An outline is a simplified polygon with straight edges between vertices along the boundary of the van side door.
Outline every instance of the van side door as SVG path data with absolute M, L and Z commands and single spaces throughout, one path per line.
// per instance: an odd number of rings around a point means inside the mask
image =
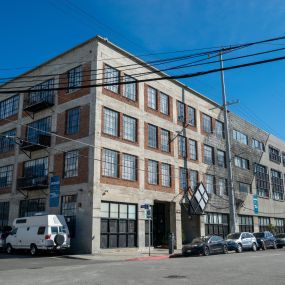
M 46 227 L 44 226 L 39 226 L 37 231 L 36 234 L 36 246 L 39 248 L 43 248 L 45 244 L 45 237 Z
M 14 248 L 18 248 L 17 239 L 17 234 L 18 228 L 15 228 L 10 232 L 8 241 L 12 246 Z

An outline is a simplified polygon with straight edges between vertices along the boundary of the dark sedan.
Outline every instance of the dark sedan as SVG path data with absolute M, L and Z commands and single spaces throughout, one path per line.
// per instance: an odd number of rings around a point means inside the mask
M 272 248 L 276 249 L 277 247 L 276 239 L 271 232 L 267 231 L 263 231 L 265 232 L 260 232 L 254 233 L 254 235 L 256 238 L 258 246 L 257 248 L 258 250 L 261 249 L 265 250 L 268 248 Z
M 189 254 L 202 254 L 206 256 L 216 253 L 222 253 L 226 254 L 228 251 L 227 245 L 223 238 L 219 236 L 213 235 L 210 236 L 202 237 L 195 238 L 190 244 L 185 244 L 182 249 L 182 254 L 185 256 Z
M 285 233 L 282 233 L 275 235 L 277 247 L 279 248 L 283 248 L 284 245 L 285 247 Z

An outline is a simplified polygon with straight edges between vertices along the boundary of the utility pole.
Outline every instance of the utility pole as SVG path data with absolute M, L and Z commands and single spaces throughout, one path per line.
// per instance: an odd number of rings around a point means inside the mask
M 228 177 L 228 189 L 229 199 L 230 221 L 230 232 L 234 233 L 235 232 L 236 232 L 237 223 L 236 218 L 237 220 L 236 214 L 235 201 L 234 188 L 233 179 L 232 158 L 231 145 L 230 138 L 230 134 L 228 118 L 228 113 L 227 102 L 225 86 L 224 77 L 223 67 L 222 50 L 220 53 L 220 58 L 221 78 L 222 92 L 223 102 L 224 122 L 225 130 L 226 152 L 227 169 Z

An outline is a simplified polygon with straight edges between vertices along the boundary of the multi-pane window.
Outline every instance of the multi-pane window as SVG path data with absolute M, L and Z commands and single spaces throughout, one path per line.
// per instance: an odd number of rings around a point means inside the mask
M 202 114 L 202 127 L 204 132 L 208 133 L 212 133 L 212 118 L 209 116 L 205 114 Z
M 252 147 L 255 149 L 259 150 L 264 151 L 264 146 L 263 142 L 260 141 L 253 138 L 252 141 Z
M 104 122 L 103 131 L 106 135 L 107 134 L 114 136 L 118 136 L 119 134 L 119 113 L 110 109 L 105 108 L 103 109 L 104 117 Z
M 169 164 L 163 163 L 161 165 L 161 174 L 162 182 L 162 186 L 166 187 L 170 187 L 171 185 L 171 166 Z
M 126 180 L 130 180 L 134 181 L 137 180 L 137 157 L 132 155 L 127 154 L 123 154 L 122 157 L 122 178 Z
M 235 166 L 240 167 L 240 168 L 249 170 L 249 160 L 243 158 L 238 156 L 235 156 L 234 162 L 235 160 Z
M 149 184 L 158 185 L 158 162 L 153 160 L 148 160 L 148 182 Z
M 279 149 L 275 148 L 271 146 L 269 146 L 269 159 L 272 161 L 277 163 L 281 163 L 281 158 Z
M 10 165 L 6 166 L 0 167 L 0 188 L 3 188 L 11 186 L 12 182 L 13 174 L 13 165 Z
M 80 108 L 78 107 L 76 108 L 74 108 L 67 111 L 66 133 L 69 134 L 75 134 L 79 132 L 80 122 Z
M 221 121 L 216 121 L 216 136 L 219 138 L 224 138 L 224 123 L 220 122 Z
M 239 192 L 247 193 L 251 193 L 251 185 L 247 183 L 239 182 Z
M 32 178 L 47 176 L 48 174 L 48 157 L 44 157 L 46 158 L 41 158 L 33 160 L 26 161 L 24 164 L 24 177 L 34 177 Z
M 214 163 L 214 151 L 213 147 L 206 145 L 204 145 L 204 163 L 208 164 L 209 165 L 215 164 Z
M 194 170 L 190 170 L 190 185 L 193 192 L 196 188 L 198 184 L 198 171 Z
M 205 234 L 208 235 L 217 235 L 221 236 L 225 238 L 228 235 L 229 231 L 229 218 L 227 214 L 215 213 L 206 213 L 205 218 Z
M 208 193 L 213 193 L 215 192 L 215 188 L 214 181 L 215 180 L 213 175 L 206 174 L 206 189 Z
M 158 146 L 158 140 L 157 138 L 158 130 L 156 126 L 152 125 L 149 124 L 148 127 L 148 146 L 153 148 L 157 148 Z
M 119 169 L 119 153 L 116 151 L 111 150 L 107 149 L 103 149 L 102 154 L 102 175 L 105 176 L 118 178 L 119 176 L 118 167 Z
M 137 123 L 136 119 L 125 115 L 123 115 L 123 137 L 126 141 L 127 140 L 134 142 L 136 141 L 136 136 L 137 130 L 136 132 L 137 127 Z
M 148 107 L 152 109 L 157 110 L 157 93 L 156 89 L 152 88 L 153 87 L 148 87 Z
M 279 233 L 284 233 L 285 230 L 284 225 L 284 219 L 280 218 L 275 218 L 275 224 L 276 232 Z
M 188 188 L 188 172 L 186 168 L 184 168 L 180 167 L 179 170 L 179 179 L 180 189 L 187 190 Z
M 72 69 L 68 71 L 68 85 L 69 93 L 73 89 L 79 88 L 81 86 L 82 76 L 82 67 L 80 66 L 77 67 Z
M 234 139 L 243 144 L 247 145 L 248 143 L 248 136 L 239 131 L 235 130 L 233 130 L 233 139 Z
M 219 195 L 228 195 L 227 186 L 227 180 L 224 178 L 220 178 L 218 179 Z
M 270 218 L 268 217 L 258 217 L 259 230 L 260 232 L 267 231 L 268 231 L 270 223 Z
M 186 139 L 186 138 L 182 136 L 178 136 L 179 152 L 179 156 L 184 157 L 188 156 L 187 155 Z
M 225 168 L 226 166 L 226 154 L 225 152 L 221 150 L 217 150 L 217 160 L 218 166 Z
M 54 85 L 54 79 L 50 79 L 33 87 L 32 90 L 34 90 L 36 91 L 37 92 L 30 92 L 28 96 L 28 99 L 27 104 L 30 105 L 39 102 L 43 101 L 47 103 L 53 104 L 54 96 L 54 89 L 53 91 Z M 42 91 L 37 91 L 36 90 L 41 90 Z
M 16 129 L 15 129 L 8 131 L 4 133 L 0 134 L 0 153 L 3 153 L 11 151 L 14 149 L 15 143 Z
M 114 68 L 111 67 L 107 65 L 105 65 L 104 74 L 104 84 L 108 84 L 104 87 L 107 89 L 115 93 L 119 93 L 119 86 L 118 84 L 120 80 L 119 79 L 119 71 Z
M 192 126 L 196 126 L 196 111 L 193 107 L 189 106 L 187 107 L 188 111 L 188 124 Z
M 243 216 L 239 216 L 239 231 L 242 232 L 254 232 L 253 217 L 251 216 L 247 216 L 241 215 Z
M 0 202 L 0 230 L 1 232 L 4 228 L 4 227 L 8 226 L 9 220 L 9 202 Z
M 254 166 L 254 170 L 256 182 L 256 186 L 257 194 L 258 195 L 261 197 L 269 197 L 270 187 L 269 177 L 267 167 L 259 164 L 255 164 Z
M 19 210 L 19 217 L 24 217 L 33 216 L 35 213 L 44 212 L 46 207 L 46 199 L 42 198 L 38 198 L 40 199 L 36 199 L 22 200 L 20 201 Z
M 189 155 L 191 160 L 196 160 L 198 159 L 197 150 L 197 141 L 190 139 L 189 140 Z
M 61 213 L 64 217 L 68 227 L 70 233 L 70 237 L 73 238 L 75 237 L 76 227 L 76 213 L 77 205 L 77 195 L 66 195 L 61 197 Z
M 273 199 L 278 200 L 283 200 L 284 198 L 284 186 L 282 177 L 282 173 L 278 171 L 272 169 L 271 172 L 271 177 L 272 189 Z
M 51 117 L 48 117 L 35 121 L 27 125 L 27 141 L 31 143 L 38 144 L 39 142 L 40 136 L 49 135 L 49 134 L 51 130 Z
M 78 166 L 79 154 L 79 150 L 73 150 L 65 153 L 64 172 L 64 177 L 66 178 L 78 176 Z
M 178 121 L 183 122 L 185 122 L 185 104 L 181 102 L 177 101 L 177 109 Z
M 136 101 L 136 95 L 137 97 L 136 90 L 136 86 L 135 79 L 131 77 L 126 75 L 125 78 L 125 83 L 127 83 L 127 84 L 124 85 L 124 97 L 125 97 L 133 101 Z M 133 82 L 132 83 L 128 83 L 129 82 Z
M 163 93 L 160 93 L 160 112 L 166 115 L 169 115 L 169 96 Z
M 19 103 L 19 95 L 16 95 L 0 102 L 0 119 L 4 119 L 13 115 L 15 115 L 18 113 Z
M 282 153 L 282 158 L 283 166 L 285 166 L 285 152 Z
M 161 129 L 161 150 L 165 152 L 170 152 L 170 132 L 164 129 Z

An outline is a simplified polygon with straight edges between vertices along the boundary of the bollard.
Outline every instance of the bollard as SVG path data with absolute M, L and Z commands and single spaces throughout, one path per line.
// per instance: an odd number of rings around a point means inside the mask
M 169 254 L 173 254 L 174 250 L 175 241 L 175 237 L 174 233 L 169 233 L 169 238 L 168 242 L 169 250 Z

